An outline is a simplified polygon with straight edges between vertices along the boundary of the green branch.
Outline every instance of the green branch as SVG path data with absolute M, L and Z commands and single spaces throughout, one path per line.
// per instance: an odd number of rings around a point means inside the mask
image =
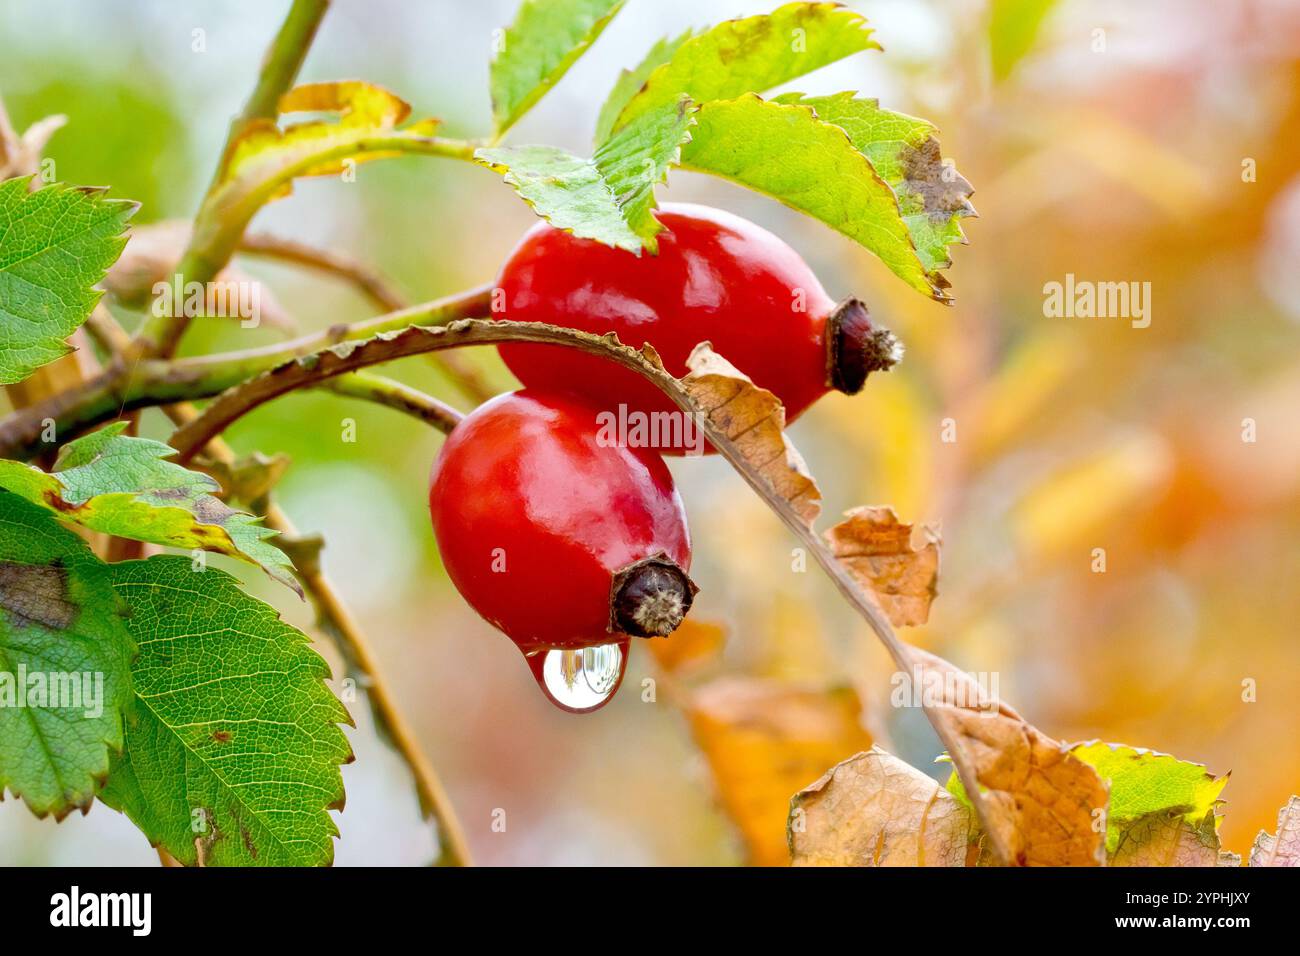
M 48 422 L 55 423 L 56 440 L 60 442 L 132 409 L 212 397 L 252 377 L 290 361 L 344 342 L 361 340 L 413 326 L 443 325 L 460 319 L 489 316 L 491 287 L 484 286 L 356 323 L 332 326 L 324 331 L 287 342 L 249 350 L 176 360 L 118 358 L 100 375 L 0 419 L 0 457 L 30 457 L 48 447 L 41 438 Z
M 330 0 L 294 0 L 286 19 L 267 52 L 259 78 L 241 113 L 232 124 L 213 180 L 197 215 L 190 243 L 182 257 L 177 272 L 189 281 L 205 284 L 213 279 L 229 261 L 234 247 L 224 248 L 225 231 L 209 221 L 212 212 L 209 201 L 219 185 L 227 154 L 249 123 L 278 115 L 278 100 L 294 83 Z M 171 356 L 190 322 L 186 316 L 154 315 L 142 323 L 133 340 L 132 351 L 137 356 Z M 238 223 L 235 244 L 248 223 Z
M 449 433 L 464 416 L 458 411 L 435 398 L 395 380 L 365 372 L 356 372 L 351 374 L 332 378 L 322 383 L 321 388 L 343 396 L 359 399 L 388 407 L 412 416 L 444 433 Z

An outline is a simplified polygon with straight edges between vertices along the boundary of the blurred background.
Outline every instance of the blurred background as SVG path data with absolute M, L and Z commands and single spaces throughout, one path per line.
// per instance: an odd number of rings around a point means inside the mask
M 886 50 L 857 55 L 791 85 L 810 94 L 852 89 L 938 123 L 944 153 L 976 187 L 969 246 L 954 247 L 952 308 L 924 300 L 848 239 L 767 199 L 706 177 L 674 171 L 660 200 L 709 202 L 782 234 L 814 267 L 834 299 L 855 292 L 907 343 L 907 360 L 855 398 L 828 396 L 791 429 L 826 497 L 824 524 L 854 504 L 892 504 L 903 519 L 942 527 L 941 590 L 928 625 L 904 635 L 970 671 L 996 673 L 1001 694 L 1040 729 L 1064 741 L 1099 739 L 1155 748 L 1230 774 L 1222 835 L 1226 848 L 1243 853 L 1300 784 L 1300 181 L 1300 5 L 1286 0 L 1192 2 L 853 0 Z M 891 664 L 820 573 L 791 571 L 792 538 L 721 460 L 673 461 L 691 518 L 700 593 L 691 627 L 652 653 L 636 646 L 621 695 L 596 715 L 572 717 L 546 703 L 514 646 L 468 610 L 443 575 L 427 518 L 425 482 L 441 437 L 394 411 L 309 393 L 264 406 L 227 435 L 239 451 L 287 452 L 293 461 L 276 494 L 300 528 L 324 536 L 323 562 L 378 647 L 384 671 L 446 784 L 478 861 L 490 864 L 782 864 L 788 796 L 873 740 L 939 778 L 938 745 L 920 711 L 889 706 Z M 137 224 L 191 216 L 286 2 L 16 0 L 0 8 L 0 92 L 19 130 L 51 112 L 69 116 L 49 147 L 60 181 L 99 185 L 142 203 Z M 448 161 L 411 157 L 360 166 L 356 183 L 311 179 L 257 217 L 253 229 L 339 249 L 375 265 L 413 302 L 489 280 L 533 215 L 493 173 Z M 515 0 L 414 2 L 335 0 L 301 78 L 363 78 L 388 87 L 459 136 L 487 133 L 490 31 L 512 20 Z M 632 0 L 590 51 L 510 136 L 587 153 L 604 90 L 660 36 L 775 7 L 775 0 Z M 338 864 L 425 864 L 437 854 L 402 765 L 378 739 L 358 702 Z M 0 864 L 158 864 L 152 849 L 125 818 L 102 806 L 56 826 L 11 800 L 0 805 Z M 374 314 L 374 305 L 333 279 L 249 258 L 241 261 L 304 332 Z M 1077 280 L 1150 282 L 1150 324 L 1044 315 L 1044 283 Z M 281 333 L 197 322 L 186 352 L 260 345 Z M 468 409 L 466 396 L 423 359 L 393 366 L 392 374 Z M 309 608 L 242 568 L 232 569 L 298 626 L 311 627 Z M 515 385 L 491 349 L 466 353 L 496 389 Z M 146 415 L 143 433 L 166 437 L 161 415 Z M 356 420 L 356 442 L 344 442 L 344 419 Z

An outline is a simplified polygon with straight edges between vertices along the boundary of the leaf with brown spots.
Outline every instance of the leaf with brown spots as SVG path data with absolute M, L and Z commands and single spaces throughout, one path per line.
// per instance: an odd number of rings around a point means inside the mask
M 747 677 L 725 677 L 689 691 L 683 705 L 693 733 L 712 770 L 720 803 L 739 828 L 752 863 L 759 865 L 785 865 L 789 859 L 785 830 L 791 794 L 815 780 L 828 766 L 871 745 L 871 735 L 861 726 L 861 707 L 855 692 L 848 688 L 821 689 Z
M 821 121 L 840 127 L 897 197 L 900 213 L 923 265 L 936 283 L 946 287 L 947 281 L 938 273 L 952 264 L 948 246 L 966 242 L 960 219 L 977 215 L 970 201 L 973 187 L 951 164 L 942 158 L 935 127 L 926 120 L 881 108 L 877 100 L 855 98 L 853 92 L 815 97 L 794 93 L 775 98 L 779 103 L 812 107 Z
M 262 567 L 272 577 L 303 595 L 287 556 L 268 541 L 276 532 L 262 526 L 258 517 L 233 510 L 213 495 L 221 489 L 211 477 L 165 460 L 176 450 L 160 442 L 123 435 L 126 423 L 117 423 L 64 445 L 51 473 L 16 461 L 0 460 L 0 486 L 58 515 L 62 519 L 114 536 L 189 550 L 200 549 L 221 553 Z
M 846 519 L 824 533 L 836 558 L 847 567 L 867 592 L 873 594 L 895 627 L 920 625 L 927 621 L 931 604 L 936 595 L 939 563 L 939 537 L 929 528 L 924 529 L 925 542 L 919 549 L 912 546 L 913 526 L 899 521 L 892 508 L 863 506 L 847 512 Z
M 135 696 L 126 713 L 124 750 L 114 760 L 101 800 L 127 814 L 152 842 L 186 865 L 328 865 L 337 831 L 329 810 L 342 808 L 345 795 L 339 766 L 351 760 L 351 749 L 339 725 L 352 722 L 325 682 L 330 670 L 303 633 L 284 622 L 274 608 L 243 593 L 234 578 L 215 568 L 195 574 L 187 558 L 157 555 L 145 561 L 127 561 L 107 566 L 118 596 L 132 612 L 128 624 L 141 649 L 132 666 Z
M 75 534 L 59 525 L 47 511 L 0 490 L 0 797 L 7 788 L 39 816 L 51 814 L 60 819 L 75 809 L 87 809 L 109 771 L 110 753 L 120 749 L 123 741 L 123 711 L 131 694 L 129 663 L 135 647 L 123 624 L 106 569 Z
M 795 794 L 791 802 L 788 836 L 794 866 L 914 866 L 959 867 L 967 864 L 975 822 L 971 810 L 928 776 L 876 746 L 836 765 L 816 782 Z

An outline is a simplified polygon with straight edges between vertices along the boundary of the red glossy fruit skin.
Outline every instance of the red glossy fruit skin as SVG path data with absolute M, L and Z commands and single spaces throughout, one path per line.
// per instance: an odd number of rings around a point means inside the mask
M 432 468 L 429 499 L 434 531 L 446 570 L 460 593 L 477 612 L 527 651 L 543 647 L 583 647 L 619 639 L 608 631 L 612 576 L 622 567 L 664 551 L 685 571 L 692 556 L 684 507 L 666 465 L 655 451 L 599 445 L 594 409 L 570 397 L 529 389 L 498 396 L 473 411 L 451 432 Z
M 699 205 L 665 204 L 657 213 L 666 230 L 658 234 L 659 255 L 631 253 L 567 234 L 543 222 L 533 227 L 518 244 L 497 278 L 504 307 L 494 318 L 530 322 L 547 322 L 594 333 L 616 332 L 623 343 L 637 347 L 650 341 L 674 376 L 686 373 L 686 360 L 695 344 L 705 341 L 758 384 L 774 392 L 784 404 L 790 422 L 827 391 L 825 320 L 835 307 L 814 274 L 791 247 L 770 232 L 735 215 Z M 524 385 L 576 392 L 602 408 L 617 412 L 618 403 L 646 413 L 678 410 L 659 390 L 636 374 L 597 357 L 564 347 L 508 342 L 498 347 L 502 358 Z M 799 289 L 804 311 L 794 310 Z

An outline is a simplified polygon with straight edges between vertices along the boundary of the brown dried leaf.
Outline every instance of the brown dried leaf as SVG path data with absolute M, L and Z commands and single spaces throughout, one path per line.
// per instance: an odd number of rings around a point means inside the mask
M 948 732 L 954 762 L 973 770 L 981 791 L 967 796 L 982 805 L 982 819 L 998 855 L 1011 865 L 1085 866 L 1102 865 L 1105 859 L 1103 813 L 1108 804 L 1108 789 L 1094 769 L 1067 752 L 1059 742 L 1041 733 L 1006 704 L 986 694 L 974 679 L 942 659 L 912 647 L 916 670 L 911 679 L 940 699 L 928 701 L 931 710 Z
M 786 500 L 803 522 L 810 527 L 820 513 L 821 494 L 803 459 L 784 435 L 785 419 L 783 407 L 773 393 L 759 387 L 705 342 L 696 346 L 687 361 L 689 372 L 680 381 L 685 391 L 699 406 L 706 417 L 734 443 L 745 460 L 782 500 Z
M 291 463 L 290 457 L 282 453 L 267 456 L 259 451 L 232 461 L 216 460 L 202 460 L 196 463 L 197 468 L 212 476 L 222 487 L 224 500 L 252 504 L 259 501 L 275 487 L 283 477 Z
M 819 780 L 792 797 L 789 827 L 789 844 L 794 866 L 943 866 L 958 867 L 966 865 L 974 822 L 971 812 L 930 777 L 875 746 L 836 765 Z
M 789 853 L 785 832 L 791 796 L 847 756 L 870 747 L 873 740 L 860 723 L 861 706 L 854 690 L 847 688 L 822 690 L 753 678 L 729 677 L 717 679 L 691 692 L 685 704 L 686 716 L 713 773 L 720 803 L 739 828 L 753 865 L 775 866 L 789 863 Z
M 824 533 L 833 553 L 850 571 L 863 589 L 874 596 L 894 626 L 899 627 L 923 624 L 928 620 L 930 606 L 936 595 L 939 563 L 939 537 L 932 529 L 922 528 L 927 541 L 918 549 L 912 546 L 913 525 L 900 523 L 892 508 L 864 506 L 846 512 L 846 519 Z
M 51 137 L 67 123 L 67 116 L 60 114 L 47 116 L 35 122 L 19 137 L 10 125 L 0 103 L 0 180 L 32 175 L 40 171 L 43 152 Z
M 1293 795 L 1279 812 L 1276 836 L 1260 831 L 1250 852 L 1249 865 L 1253 867 L 1300 867 L 1300 796 Z
M 1110 856 L 1109 865 L 1120 867 L 1197 867 L 1240 866 L 1240 856 L 1221 850 L 1217 829 L 1216 815 L 1211 809 L 1200 823 L 1194 826 L 1185 820 L 1185 815 L 1176 809 L 1156 812 L 1137 819 L 1122 829 L 1115 851 Z
M 669 673 L 678 676 L 700 668 L 717 660 L 720 656 L 725 643 L 726 633 L 723 627 L 714 623 L 695 620 L 688 615 L 668 639 L 644 641 L 659 666 Z

